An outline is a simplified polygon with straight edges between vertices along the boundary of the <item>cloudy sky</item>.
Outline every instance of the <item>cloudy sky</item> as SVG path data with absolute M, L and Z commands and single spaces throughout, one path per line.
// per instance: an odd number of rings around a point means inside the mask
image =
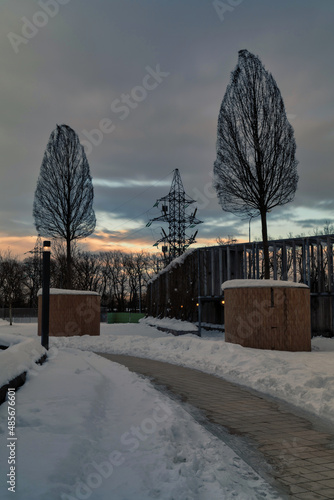
M 279 86 L 296 137 L 299 181 L 294 202 L 269 214 L 269 235 L 274 238 L 313 232 L 327 221 L 334 223 L 333 174 L 334 106 L 333 56 L 334 38 L 334 0 L 75 0 L 2 0 L 0 5 L 1 107 L 0 119 L 1 135 L 0 251 L 9 248 L 18 256 L 33 248 L 36 238 L 32 210 L 34 193 L 44 151 L 51 132 L 57 124 L 67 123 L 77 132 L 87 151 L 95 192 L 96 232 L 84 242 L 87 249 L 98 250 L 118 248 L 149 251 L 160 236 L 160 225 L 145 226 L 148 220 L 160 214 L 153 206 L 156 200 L 168 193 L 174 169 L 179 168 L 187 195 L 197 200 L 198 216 L 204 223 L 199 226 L 198 245 L 214 244 L 217 238 L 232 235 L 242 241 L 248 239 L 248 222 L 222 211 L 211 187 L 218 113 L 230 76 L 236 65 L 240 48 L 258 55 Z M 252 220 L 252 239 L 261 236 L 259 220 Z

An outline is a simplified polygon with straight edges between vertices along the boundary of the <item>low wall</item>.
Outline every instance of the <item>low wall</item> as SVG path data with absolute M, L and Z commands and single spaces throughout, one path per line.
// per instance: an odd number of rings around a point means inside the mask
M 145 317 L 145 313 L 123 312 L 113 312 L 107 314 L 108 322 L 109 324 L 114 323 L 138 323 L 140 319 Z
M 49 336 L 75 336 L 90 335 L 95 336 L 100 335 L 100 295 L 95 292 L 71 290 L 54 289 L 50 289 L 50 305 L 49 328 Z M 42 300 L 41 290 L 38 295 L 38 335 L 41 336 Z
M 225 338 L 226 342 L 236 343 L 246 347 L 261 349 L 293 351 L 311 351 L 311 330 L 310 291 L 306 285 L 282 281 L 266 280 L 233 280 L 223 284 L 225 300 Z

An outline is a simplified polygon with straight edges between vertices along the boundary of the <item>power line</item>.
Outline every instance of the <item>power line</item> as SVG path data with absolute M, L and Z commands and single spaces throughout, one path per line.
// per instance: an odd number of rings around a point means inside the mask
M 173 173 L 173 171 L 170 171 L 167 175 L 161 178 L 155 183 L 153 184 L 125 202 L 113 209 L 113 212 L 117 210 L 123 206 L 129 203 L 143 194 L 153 187 L 157 186 L 161 181 L 165 179 Z M 119 228 L 123 226 L 128 222 L 131 222 L 148 213 L 149 213 L 151 209 L 149 209 L 134 217 L 126 220 L 117 226 L 109 230 L 110 231 L 114 231 Z M 114 239 L 122 241 L 128 238 L 132 234 L 134 234 L 133 231 L 138 232 L 145 228 L 143 228 L 139 230 L 133 230 L 128 233 L 128 236 L 123 237 L 117 236 L 111 236 L 112 239 Z
M 108 231 L 114 231 L 118 228 L 124 226 L 125 223 L 133 221 L 137 219 L 143 215 L 148 213 L 152 209 L 150 209 L 143 212 L 137 216 L 130 219 L 126 219 L 125 222 L 123 222 L 117 226 L 113 228 L 110 230 Z M 117 235 L 116 238 L 118 238 Z
M 130 200 L 124 202 L 112 210 L 112 211 L 116 211 L 117 210 L 123 206 L 129 203 L 143 194 L 152 188 L 157 186 L 160 182 L 164 180 L 168 177 L 174 172 L 172 171 L 171 170 L 168 174 L 160 179 L 155 183 L 146 188 L 142 191 L 133 197 L 129 199 Z

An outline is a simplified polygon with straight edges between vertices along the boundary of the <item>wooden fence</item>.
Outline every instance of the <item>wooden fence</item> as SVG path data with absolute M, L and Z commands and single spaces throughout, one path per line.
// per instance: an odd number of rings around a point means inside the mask
M 193 249 L 171 263 L 149 283 L 147 292 L 148 314 L 157 317 L 171 317 L 199 323 L 199 328 L 204 323 L 224 325 L 223 295 L 221 291 L 221 284 L 225 281 L 233 279 L 262 279 L 264 275 L 263 242 L 252 242 Z M 288 280 L 308 284 L 311 294 L 311 321 L 313 334 L 324 334 L 332 336 L 334 332 L 334 295 L 333 272 L 333 254 L 334 234 L 310 237 L 275 240 L 269 242 L 271 279 Z

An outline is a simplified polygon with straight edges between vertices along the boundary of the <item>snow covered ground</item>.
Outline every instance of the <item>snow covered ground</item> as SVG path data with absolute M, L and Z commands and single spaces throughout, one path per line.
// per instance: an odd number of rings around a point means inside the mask
M 200 425 L 179 405 L 158 391 L 148 382 L 120 366 L 90 352 L 84 352 L 79 349 L 127 352 L 127 345 L 132 354 L 152 356 L 159 351 L 165 351 L 164 359 L 171 358 L 180 360 L 189 349 L 195 353 L 203 350 L 203 359 L 208 359 L 210 351 L 214 354 L 224 342 L 221 337 L 199 339 L 193 336 L 184 337 L 181 344 L 177 338 L 142 324 L 138 325 L 103 325 L 101 338 L 52 338 L 48 362 L 41 366 L 36 365 L 29 370 L 26 384 L 15 394 L 16 440 L 9 436 L 8 420 L 9 410 L 14 407 L 7 402 L 0 406 L 0 499 L 15 498 L 19 500 L 87 499 L 98 500 L 138 500 L 159 499 L 164 500 L 280 499 L 279 495 L 226 445 Z M 37 324 L 22 324 L 10 326 L 0 321 L 0 339 L 8 335 L 19 336 L 36 338 Z M 12 472 L 15 494 L 10 491 L 8 458 L 15 461 L 15 468 Z M 0 363 L 0 374 L 6 364 Z M 0 358 L 7 354 L 3 351 Z
M 207 332 L 202 338 L 192 335 L 175 336 L 161 332 L 147 325 L 147 319 L 138 324 L 101 325 L 101 336 L 97 338 L 88 336 L 80 337 L 53 338 L 50 344 L 59 347 L 71 347 L 91 351 L 124 354 L 170 362 L 179 365 L 194 368 L 246 386 L 286 401 L 334 423 L 334 339 L 329 339 L 317 337 L 312 340 L 312 352 L 287 352 L 250 349 L 224 342 L 224 334 L 217 332 Z M 171 327 L 175 329 L 175 321 L 171 321 Z

